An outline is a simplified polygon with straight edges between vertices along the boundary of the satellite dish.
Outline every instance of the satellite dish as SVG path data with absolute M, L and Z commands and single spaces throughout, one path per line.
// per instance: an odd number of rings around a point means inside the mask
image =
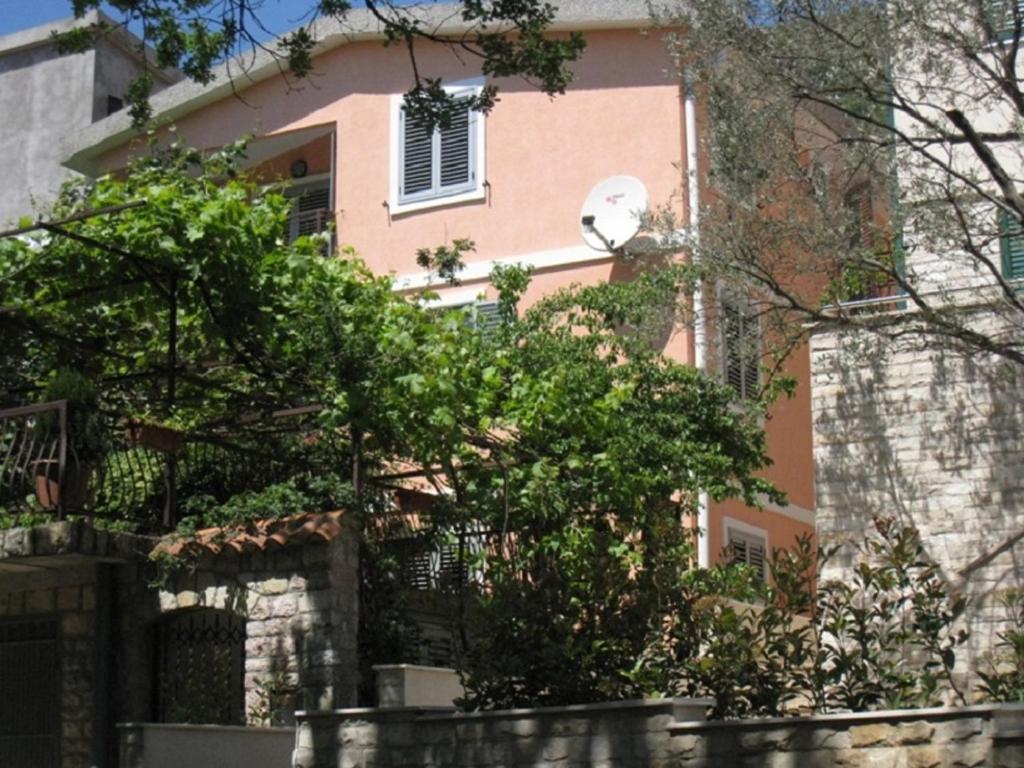
M 648 208 L 648 196 L 644 184 L 636 177 L 624 175 L 608 177 L 596 185 L 589 193 L 581 210 L 581 233 L 586 243 L 595 250 L 609 251 L 623 247 L 636 236 L 640 228 L 640 217 Z

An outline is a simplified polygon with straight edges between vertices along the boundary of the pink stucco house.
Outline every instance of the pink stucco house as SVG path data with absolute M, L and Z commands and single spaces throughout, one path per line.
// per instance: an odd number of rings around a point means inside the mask
M 435 283 L 445 305 L 463 304 L 490 297 L 487 276 L 496 263 L 521 263 L 537 270 L 526 302 L 567 284 L 629 279 L 632 267 L 610 253 L 587 245 L 581 233 L 580 206 L 594 185 L 613 175 L 630 175 L 642 181 L 652 206 L 670 205 L 680 221 L 689 221 L 705 181 L 698 137 L 705 131 L 700 104 L 687 93 L 660 31 L 653 30 L 645 2 L 564 0 L 552 33 L 582 30 L 588 43 L 567 94 L 552 99 L 520 80 L 500 81 L 499 102 L 489 115 L 466 114 L 445 131 L 427 135 L 404 120 L 402 96 L 412 81 L 406 50 L 385 45 L 377 24 L 368 13 L 353 10 L 343 26 L 328 24 L 319 30 L 314 75 L 307 81 L 289 80 L 270 56 L 256 56 L 248 70 L 232 82 L 223 74 L 210 86 L 180 83 L 152 99 L 156 119 L 195 146 L 212 148 L 251 134 L 249 162 L 267 177 L 293 178 L 296 198 L 293 232 L 305 232 L 335 221 L 337 242 L 353 246 L 374 271 L 394 274 L 396 290 L 416 290 Z M 774 465 L 768 474 L 789 496 L 789 506 L 752 509 L 737 503 L 711 504 L 703 512 L 702 562 L 711 562 L 730 546 L 733 554 L 758 564 L 772 548 L 790 546 L 797 535 L 814 533 L 814 499 L 808 357 L 802 349 L 788 359 L 788 372 L 799 381 L 796 397 L 779 403 L 766 424 Z M 124 114 L 116 114 L 81 132 L 66 149 L 66 165 L 89 175 L 118 168 L 145 145 Z M 756 383 L 757 370 L 748 359 L 730 359 L 736 350 L 711 327 L 706 334 L 679 327 L 665 342 L 666 354 L 721 373 L 739 389 Z M 416 265 L 416 249 L 449 242 L 456 237 L 476 241 L 458 287 L 446 287 Z M 485 84 L 473 62 L 458 59 L 448 47 L 418 47 L 418 65 L 456 93 L 473 91 Z M 460 23 L 449 7 L 431 5 L 420 12 L 437 20 L 441 32 L 458 33 Z M 702 300 L 715 315 L 716 291 L 706 290 Z M 756 321 L 743 331 L 757 337 Z

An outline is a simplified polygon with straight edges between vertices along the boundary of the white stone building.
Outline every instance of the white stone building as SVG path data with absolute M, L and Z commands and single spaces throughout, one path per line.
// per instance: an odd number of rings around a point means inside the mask
M 965 661 L 972 669 L 983 663 L 1001 624 L 1000 593 L 1024 583 L 1024 400 L 1024 303 L 1024 241 L 1019 224 L 1024 207 L 1013 202 L 1024 186 L 1024 147 L 1018 77 L 1000 85 L 998 72 L 1013 71 L 1014 39 L 1012 4 L 990 0 L 990 28 L 963 3 L 938 3 L 933 19 L 936 38 L 915 40 L 908 35 L 893 59 L 894 80 L 907 108 L 894 110 L 894 126 L 912 141 L 898 151 L 892 221 L 904 240 L 904 272 L 911 295 L 867 301 L 863 311 L 897 313 L 909 328 L 923 318 L 935 328 L 945 324 L 950 333 L 886 338 L 866 332 L 818 332 L 812 339 L 812 376 L 818 527 L 822 543 L 861 536 L 873 515 L 892 516 L 916 526 L 949 584 L 970 594 L 969 620 L 972 632 Z M 821 575 L 841 578 L 855 555 L 851 547 Z

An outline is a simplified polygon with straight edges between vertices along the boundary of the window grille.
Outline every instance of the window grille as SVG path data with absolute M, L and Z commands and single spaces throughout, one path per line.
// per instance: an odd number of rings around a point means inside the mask
M 158 675 L 157 684 L 158 716 L 159 722 L 234 725 L 244 725 L 244 648 L 246 635 L 244 619 L 228 611 L 203 608 L 172 613 L 162 617 L 158 629 Z

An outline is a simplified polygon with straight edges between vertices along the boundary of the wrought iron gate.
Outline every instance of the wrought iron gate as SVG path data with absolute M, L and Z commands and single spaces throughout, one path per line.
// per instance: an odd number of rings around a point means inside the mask
M 245 624 L 242 618 L 228 611 L 211 609 L 196 609 L 166 615 L 160 622 L 158 641 L 158 718 L 161 723 L 244 724 L 244 660 Z
M 60 724 L 59 663 L 57 648 L 57 624 L 55 620 L 18 620 L 0 622 L 0 764 L 5 768 L 54 768 L 58 765 Z

